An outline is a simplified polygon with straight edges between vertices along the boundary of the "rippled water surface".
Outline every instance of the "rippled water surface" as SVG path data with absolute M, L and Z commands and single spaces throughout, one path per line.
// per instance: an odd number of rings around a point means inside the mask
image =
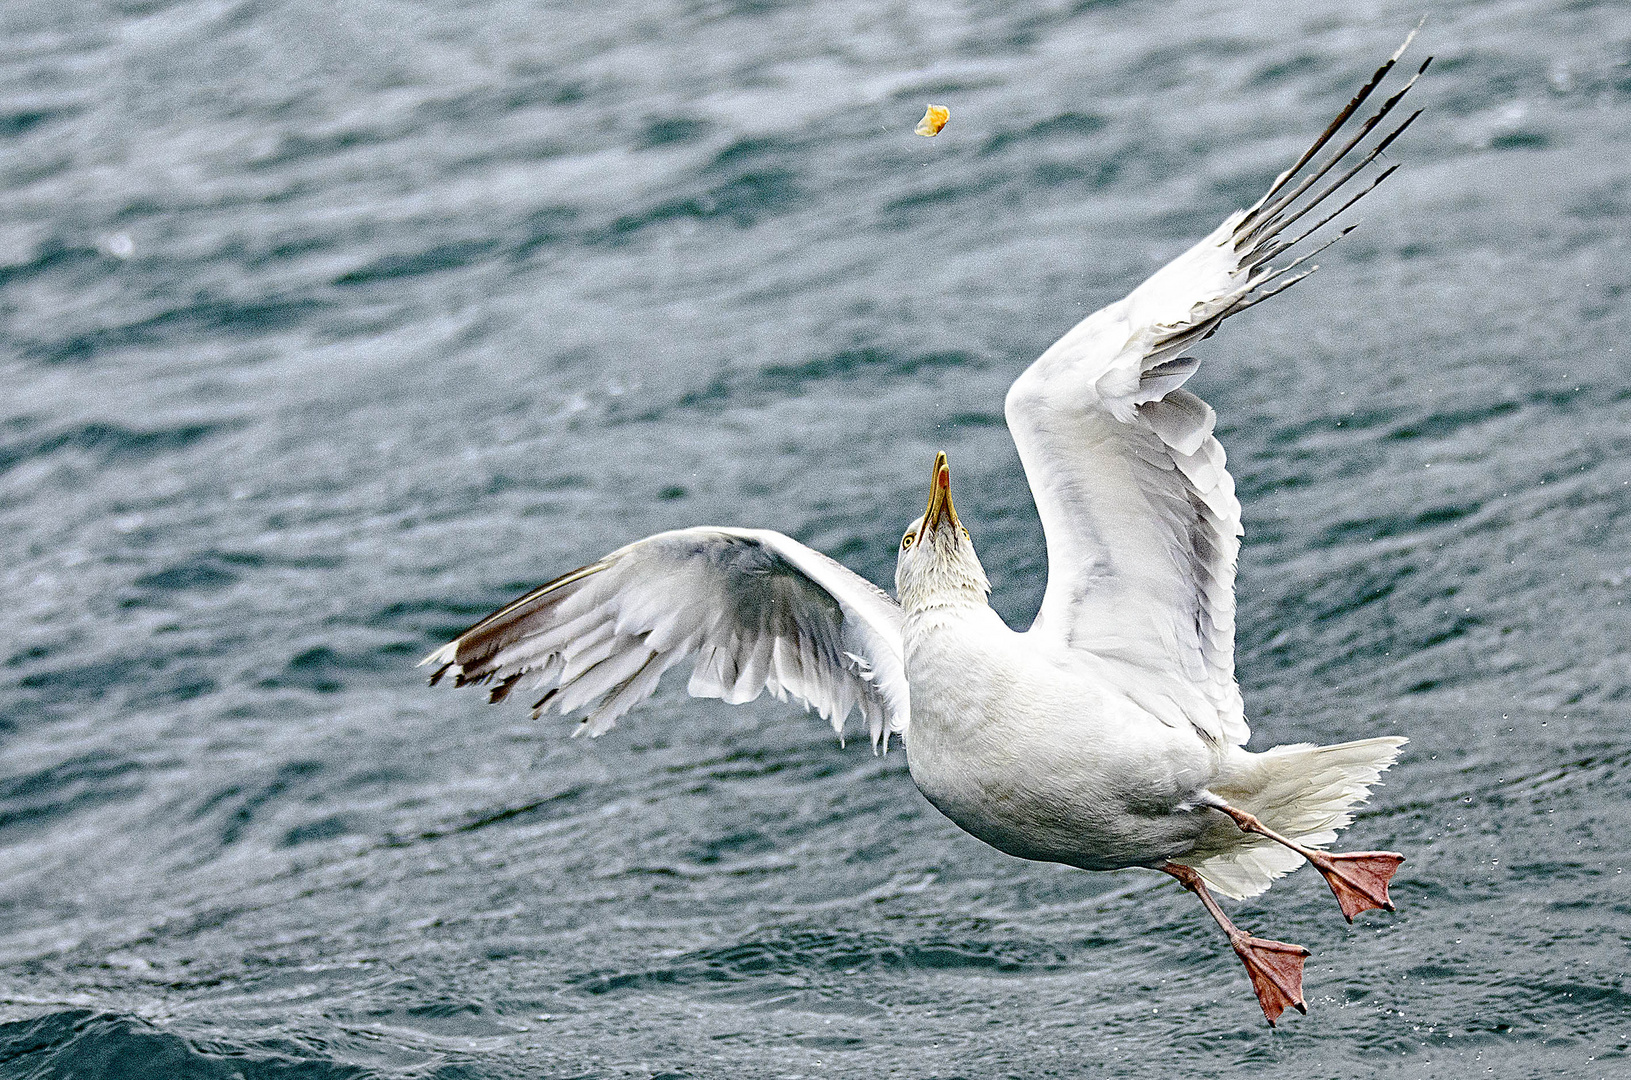
M 1005 386 L 1051 340 L 1256 196 L 1420 17 L 1405 3 L 601 3 L 5 2 L 0 12 L 0 531 L 5 541 L 0 730 L 0 1074 L 8 1077 L 1631 1076 L 1631 891 L 1623 873 L 1631 843 L 1631 388 L 1631 11 L 1609 2 L 1438 3 L 1415 50 L 1440 57 L 1418 92 L 1425 114 L 1391 154 L 1402 165 L 1314 278 L 1224 327 L 1192 386 L 1215 405 L 1245 509 L 1238 664 L 1256 746 L 1402 732 L 1413 740 L 1347 843 L 1405 851 L 1397 913 L 1345 923 L 1308 870 L 1237 909 L 1243 926 L 1310 947 L 1309 1014 L 1266 1029 L 1239 966 L 1192 898 L 1151 872 L 1098 875 L 1008 859 L 959 832 L 916 793 L 899 752 L 878 759 L 786 704 L 693 702 L 673 685 L 600 741 L 566 739 L 569 724 L 422 685 L 417 657 L 516 592 L 655 529 L 709 522 L 778 527 L 887 583 L 900 528 L 918 512 L 931 454 L 946 448 L 1002 614 L 1023 626 L 1044 585 L 1042 536 L 1000 414 Z M 951 125 L 933 142 L 910 134 L 928 100 L 950 105 Z

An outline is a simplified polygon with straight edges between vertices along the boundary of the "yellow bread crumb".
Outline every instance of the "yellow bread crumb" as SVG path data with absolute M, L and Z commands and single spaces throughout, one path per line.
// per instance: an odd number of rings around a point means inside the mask
M 928 137 L 934 137 L 943 129 L 949 119 L 950 112 L 948 107 L 930 104 L 923 118 L 917 125 L 914 130 L 917 135 Z

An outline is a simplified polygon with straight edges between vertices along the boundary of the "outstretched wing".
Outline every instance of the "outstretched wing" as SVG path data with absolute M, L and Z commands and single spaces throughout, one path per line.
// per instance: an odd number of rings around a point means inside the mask
M 821 713 L 841 736 L 847 716 L 858 708 L 876 748 L 909 725 L 909 698 L 902 660 L 901 610 L 883 591 L 827 557 L 775 531 L 703 527 L 661 533 L 636 542 L 550 582 L 490 615 L 420 662 L 437 665 L 431 684 L 451 672 L 456 684 L 492 684 L 488 700 L 499 703 L 515 691 L 543 691 L 532 713 L 587 711 L 577 732 L 597 737 L 654 690 L 661 675 L 676 664 L 691 661 L 690 694 L 738 704 L 753 700 L 766 690 L 784 700 L 790 695 Z
M 1244 743 L 1249 735 L 1234 674 L 1234 578 L 1241 526 L 1240 509 L 1209 405 L 1181 387 L 1199 364 L 1183 351 L 1212 334 L 1224 319 L 1272 296 L 1311 271 L 1290 274 L 1320 248 L 1277 267 L 1272 262 L 1348 207 L 1393 172 L 1390 166 L 1354 193 L 1344 190 L 1412 122 L 1416 113 L 1395 125 L 1383 125 L 1428 63 L 1351 132 L 1344 131 L 1408 47 L 1408 38 L 1310 148 L 1252 207 L 1229 216 L 1211 235 L 1153 275 L 1127 297 L 1089 316 L 1053 345 L 1012 385 L 1005 410 L 1045 530 L 1050 577 L 1032 633 L 1159 672 L 1180 674 L 1202 691 L 1217 715 L 1190 717 L 1202 733 L 1219 742 Z M 1379 126 L 1384 131 L 1369 150 L 1358 150 Z

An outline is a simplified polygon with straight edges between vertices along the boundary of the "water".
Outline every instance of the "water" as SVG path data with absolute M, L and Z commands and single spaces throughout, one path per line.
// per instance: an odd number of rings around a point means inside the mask
M 414 659 L 516 592 L 651 530 L 709 522 L 778 527 L 887 583 L 900 528 L 919 511 L 932 452 L 945 447 L 1001 612 L 1023 625 L 1041 597 L 1043 543 L 999 409 L 1007 382 L 1049 342 L 1256 195 L 1420 17 L 1410 4 L 866 4 L 338 5 L 283 0 L 87 5 L 10 0 L 0 12 L 0 357 L 7 389 L 0 438 L 5 647 L 0 716 L 0 1075 L 26 1077 L 702 1077 L 1627 1076 L 1631 791 L 1631 393 L 1625 380 L 1631 252 L 1631 14 L 1611 3 L 1438 4 L 1416 49 L 1441 58 L 1417 93 L 1427 112 L 1393 154 L 1403 164 L 1314 279 L 1224 328 L 1192 386 L 1216 406 L 1246 512 L 1238 663 L 1257 746 L 1404 732 L 1413 742 L 1347 843 L 1405 851 L 1396 914 L 1345 923 L 1307 870 L 1236 910 L 1243 926 L 1310 947 L 1309 1014 L 1266 1030 L 1238 965 L 1190 896 L 1149 872 L 1095 875 L 1008 859 L 955 830 L 915 793 L 899 752 L 877 759 L 787 705 L 692 702 L 673 686 L 598 742 L 565 739 L 569 725 L 423 685 Z M 928 100 L 951 105 L 951 125 L 933 142 L 909 134 Z

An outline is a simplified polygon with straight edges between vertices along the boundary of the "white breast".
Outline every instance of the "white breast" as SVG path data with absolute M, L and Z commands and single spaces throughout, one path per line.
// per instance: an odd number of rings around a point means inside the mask
M 913 779 L 933 804 L 966 831 L 1010 854 L 1099 870 L 1146 864 L 1188 851 L 1208 823 L 1202 815 L 1188 813 L 1185 806 L 1213 777 L 1216 759 L 1171 699 L 1164 703 L 1178 713 L 1166 720 L 1128 694 L 1114 663 L 1072 651 L 1038 648 L 1037 643 L 1009 630 L 990 608 L 982 606 L 907 621 L 906 670 L 913 701 L 913 720 L 906 744 Z M 1160 687 L 1144 686 L 1142 697 L 1161 700 Z

